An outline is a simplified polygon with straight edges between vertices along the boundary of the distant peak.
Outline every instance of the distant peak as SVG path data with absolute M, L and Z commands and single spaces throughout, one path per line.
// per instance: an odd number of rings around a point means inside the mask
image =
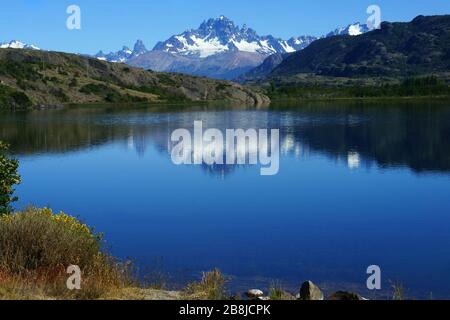
M 221 16 L 217 18 L 211 18 L 205 21 L 204 21 L 202 25 L 212 26 L 217 25 L 234 25 L 234 22 L 226 17 L 226 16 L 221 15 L 223 16 Z
M 141 54 L 147 51 L 147 49 L 142 40 L 137 40 L 134 46 L 134 50 L 133 50 L 135 55 L 137 54 Z
M 0 41 L 0 48 L 6 48 L 21 49 L 25 49 L 40 50 L 38 47 L 32 44 L 28 44 L 21 41 L 16 40 L 12 40 L 12 41 L 1 43 Z

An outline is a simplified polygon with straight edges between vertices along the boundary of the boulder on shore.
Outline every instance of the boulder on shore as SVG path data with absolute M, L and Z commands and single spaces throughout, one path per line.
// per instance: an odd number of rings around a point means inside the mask
M 320 288 L 316 286 L 313 282 L 309 281 L 306 281 L 301 287 L 300 292 L 300 300 L 324 300 L 324 295 Z

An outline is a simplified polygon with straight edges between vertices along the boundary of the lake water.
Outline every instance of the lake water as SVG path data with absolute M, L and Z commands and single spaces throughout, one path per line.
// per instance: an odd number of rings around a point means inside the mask
M 16 189 L 20 200 L 15 206 L 19 209 L 29 205 L 46 206 L 78 216 L 104 234 L 113 254 L 123 258 L 132 257 L 140 267 L 154 276 L 167 272 L 166 282 L 180 285 L 198 278 L 202 272 L 217 267 L 231 277 L 230 288 L 235 291 L 256 287 L 265 289 L 275 280 L 294 292 L 304 280 L 310 279 L 329 291 L 339 289 L 356 290 L 367 296 L 389 297 L 392 283 L 402 283 L 408 296 L 419 297 L 450 298 L 450 103 L 404 103 L 338 103 L 313 103 L 294 106 L 282 105 L 260 110 L 253 109 L 192 107 L 165 113 L 164 108 L 75 108 L 0 115 L 0 139 L 10 143 L 14 154 L 19 160 L 23 183 Z M 178 128 L 192 128 L 195 120 L 202 120 L 205 128 L 280 128 L 280 172 L 274 176 L 260 176 L 260 166 L 241 166 L 175 166 L 171 160 L 169 142 L 171 132 Z M 383 290 L 377 294 L 365 289 L 367 277 L 366 270 L 369 265 L 379 265 L 382 270 Z

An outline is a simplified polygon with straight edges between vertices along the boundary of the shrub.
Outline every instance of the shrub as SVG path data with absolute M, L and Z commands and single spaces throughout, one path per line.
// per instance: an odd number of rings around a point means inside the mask
M 86 225 L 75 218 L 63 213 L 55 214 L 49 209 L 28 208 L 26 211 L 0 216 L 0 287 L 7 287 L 8 282 L 13 288 L 9 291 L 16 292 L 21 288 L 28 287 L 28 291 L 38 288 L 47 296 L 64 297 L 68 296 L 77 298 L 88 299 L 98 298 L 106 292 L 115 288 L 119 288 L 129 283 L 129 271 L 108 255 L 101 251 L 101 236 L 95 233 Z M 78 265 L 82 272 L 82 291 L 69 291 L 66 286 L 67 275 L 66 268 L 71 265 Z
M 0 75 L 12 76 L 16 79 L 36 81 L 41 77 L 37 70 L 39 68 L 35 64 L 31 63 L 22 62 L 18 62 L 11 60 L 0 60 Z
M 158 79 L 161 84 L 169 86 L 175 86 L 176 84 L 176 83 L 169 74 L 164 73 L 161 73 L 157 74 Z
M 2 269 L 14 273 L 20 273 L 26 271 L 62 266 L 77 265 L 83 268 L 92 267 L 99 253 L 99 240 L 86 225 L 82 224 L 74 218 L 62 213 L 56 215 L 49 209 L 40 209 L 30 208 L 23 212 L 10 215 L 5 215 L 0 218 L 0 265 Z
M 218 91 L 222 91 L 226 90 L 229 86 L 230 85 L 223 83 L 219 83 L 221 84 L 216 85 L 216 90 Z
M 111 103 L 138 103 L 147 102 L 148 100 L 142 97 L 132 96 L 128 94 L 122 94 L 113 88 L 102 84 L 95 84 L 91 83 L 84 86 L 79 90 L 82 93 L 89 94 L 93 94 L 102 97 L 104 101 Z
M 32 103 L 31 101 L 25 93 L 17 91 L 14 89 L 0 84 L 0 108 L 7 108 L 11 109 L 18 108 L 26 108 L 31 107 Z M 25 86 L 24 82 L 22 86 Z
M 66 94 L 63 89 L 59 88 L 51 88 L 50 90 L 51 94 L 57 98 L 62 102 L 69 102 L 70 100 L 68 96 Z
M 69 86 L 74 87 L 78 86 L 78 81 L 76 77 L 72 78 L 69 84 Z
M 17 197 L 13 197 L 14 191 L 13 186 L 20 183 L 20 177 L 18 173 L 18 161 L 14 159 L 11 159 L 4 154 L 7 150 L 7 145 L 0 141 L 0 215 L 8 214 L 11 210 L 10 206 L 12 202 L 17 201 Z
M 188 101 L 188 100 L 185 95 L 184 95 L 180 92 L 174 92 L 174 90 L 169 90 L 170 88 L 163 87 L 157 86 L 128 86 L 128 89 L 151 94 L 157 95 L 160 99 L 165 100 L 168 102 L 184 102 Z

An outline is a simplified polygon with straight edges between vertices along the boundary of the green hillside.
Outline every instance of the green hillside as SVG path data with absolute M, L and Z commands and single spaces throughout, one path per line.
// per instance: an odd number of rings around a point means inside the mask
M 29 50 L 7 49 L 0 49 L 0 108 L 26 108 L 34 106 L 45 107 L 76 103 L 141 103 L 205 101 L 225 101 L 233 103 L 251 105 L 267 104 L 269 100 L 266 96 L 250 89 L 228 81 L 219 81 L 179 74 L 158 73 L 128 66 L 124 64 L 110 63 L 94 59 L 71 54 Z

